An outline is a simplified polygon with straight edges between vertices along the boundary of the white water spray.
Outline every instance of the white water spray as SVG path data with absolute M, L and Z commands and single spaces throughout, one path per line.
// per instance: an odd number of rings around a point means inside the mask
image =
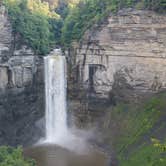
M 63 136 L 67 131 L 67 126 L 66 99 L 66 84 L 67 86 L 66 79 L 66 61 L 64 56 L 49 56 L 45 57 L 45 88 L 46 108 L 46 138 L 45 142 L 50 143 L 55 143 L 59 141 Z
M 46 135 L 44 141 L 41 141 L 42 144 L 55 144 L 63 147 L 78 153 L 82 153 L 87 152 L 87 144 L 86 140 L 82 135 L 80 138 L 80 136 L 82 132 L 81 131 L 76 129 L 74 130 L 68 128 L 67 123 L 67 118 L 66 97 L 67 81 L 66 76 L 66 60 L 64 56 L 58 56 L 54 55 L 56 56 L 49 56 L 45 57 L 44 61 L 45 67 L 45 89 L 46 111 Z

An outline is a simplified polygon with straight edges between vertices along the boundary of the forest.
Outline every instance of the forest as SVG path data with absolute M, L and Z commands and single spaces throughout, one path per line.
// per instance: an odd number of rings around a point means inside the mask
M 114 13 L 123 8 L 127 8 L 146 9 L 155 11 L 163 14 L 166 10 L 166 4 L 165 0 L 101 0 L 69 0 L 71 1 L 63 0 L 52 0 L 48 1 L 34 0 L 3 0 L 4 5 L 7 7 L 8 11 L 13 27 L 13 32 L 16 36 L 19 34 L 29 46 L 38 54 L 47 54 L 55 45 L 60 46 L 65 48 L 70 46 L 73 41 L 79 41 L 87 29 L 91 28 L 94 24 L 98 24 L 112 12 Z

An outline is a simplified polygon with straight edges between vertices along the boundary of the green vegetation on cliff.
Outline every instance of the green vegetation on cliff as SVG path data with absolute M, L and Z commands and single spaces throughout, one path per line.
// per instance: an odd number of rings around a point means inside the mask
M 36 165 L 34 161 L 32 160 L 25 160 L 23 156 L 23 153 L 21 148 L 15 148 L 3 146 L 1 147 L 0 148 L 0 166 L 34 166 Z
M 166 12 L 166 0 L 43 0 L 3 0 L 4 5 L 7 7 L 8 11 L 13 27 L 13 32 L 15 36 L 21 35 L 25 43 L 32 47 L 34 51 L 38 54 L 47 54 L 55 45 L 66 46 L 70 46 L 71 43 L 76 40 L 80 40 L 84 33 L 88 29 L 93 25 L 102 21 L 111 12 L 115 12 L 119 10 L 119 9 L 131 7 L 133 8 L 153 10 L 159 12 Z
M 24 41 L 27 44 L 38 54 L 45 54 L 49 53 L 50 50 L 56 46 L 54 45 L 60 45 L 61 35 L 61 29 L 63 24 L 63 20 L 67 14 L 69 9 L 67 8 L 73 8 L 77 2 L 78 0 L 63 1 L 51 0 L 46 1 L 38 0 L 3 0 L 3 4 L 6 6 L 13 28 L 13 33 L 15 37 L 20 36 Z
M 48 4 L 39 0 L 4 0 L 4 3 L 8 10 L 9 15 L 13 26 L 13 32 L 15 36 L 19 34 L 24 39 L 25 43 L 32 47 L 35 51 L 36 53 L 40 54 L 44 54 L 48 53 L 50 49 L 55 43 L 54 37 L 55 39 L 56 37 L 58 41 L 58 34 L 57 30 L 56 33 L 51 25 L 54 25 L 56 21 L 57 27 L 59 23 L 60 25 L 58 15 L 55 13 L 50 12 Z
M 161 144 L 160 141 L 159 143 L 155 143 L 150 145 L 144 145 L 140 147 L 134 152 L 130 156 L 128 159 L 124 159 L 122 160 L 120 165 L 123 166 L 138 166 L 142 165 L 147 166 L 165 166 L 166 164 L 166 143 Z M 157 140 L 154 142 L 158 142 Z
M 110 145 L 110 149 L 112 148 L 115 150 L 120 166 L 141 166 L 139 165 L 148 166 L 165 166 L 166 164 L 166 122 L 165 124 L 166 118 L 166 103 L 165 101 L 166 97 L 166 93 L 161 93 L 149 98 L 140 101 L 136 103 L 130 103 L 126 104 L 122 103 L 118 103 L 114 106 L 112 110 L 108 110 L 105 118 L 105 122 L 102 129 L 104 137 L 104 142 L 106 142 Z M 160 141 L 156 140 L 159 139 Z
M 109 15 L 110 12 L 116 12 L 121 9 L 124 8 L 131 8 L 144 9 L 153 10 L 159 12 L 165 12 L 166 10 L 166 1 L 164 0 L 82 0 L 75 8 L 71 10 L 69 14 L 65 20 L 64 25 L 62 29 L 62 40 L 65 45 L 70 45 L 70 43 L 74 40 L 79 40 L 87 29 L 88 29 L 93 25 L 100 22 L 104 18 Z

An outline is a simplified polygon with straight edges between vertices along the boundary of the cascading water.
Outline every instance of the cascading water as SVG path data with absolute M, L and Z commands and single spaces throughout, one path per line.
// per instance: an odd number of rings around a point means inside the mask
M 46 121 L 46 134 L 45 139 L 40 140 L 37 145 L 32 148 L 28 149 L 23 153 L 27 156 L 36 159 L 37 165 L 40 166 L 65 166 L 69 165 L 76 166 L 80 166 L 84 165 L 88 166 L 93 165 L 98 166 L 105 165 L 105 157 L 102 153 L 100 154 L 97 150 L 93 150 L 92 146 L 88 145 L 86 139 L 85 140 L 86 133 L 82 133 L 81 131 L 76 129 L 68 128 L 67 123 L 66 93 L 67 84 L 66 77 L 66 61 L 64 56 L 50 56 L 45 57 L 44 61 L 45 69 L 45 89 L 46 111 L 45 117 Z M 103 157 L 100 159 L 99 157 Z
M 59 141 L 64 135 L 67 131 L 67 126 L 66 99 L 66 85 L 67 87 L 66 78 L 66 70 L 65 72 L 66 66 L 66 61 L 64 56 L 47 56 L 44 61 L 45 65 L 45 88 L 46 108 L 46 138 L 45 142 L 50 143 L 55 143 Z
M 85 138 L 87 132 L 82 132 L 74 128 L 68 128 L 67 123 L 66 93 L 67 84 L 66 77 L 66 61 L 64 56 L 50 56 L 45 57 L 44 61 L 45 67 L 45 91 L 46 109 L 46 113 L 45 117 L 46 121 L 46 134 L 45 139 L 40 140 L 33 148 L 28 149 L 24 153 L 29 157 L 36 159 L 37 165 L 42 166 L 65 166 L 70 165 L 74 166 L 91 165 L 105 165 L 103 161 L 105 160 L 103 154 L 99 155 L 98 151 L 94 151 L 92 147 L 87 142 Z M 102 156 L 102 164 L 101 164 L 99 156 Z M 60 53 L 54 52 L 55 55 Z
M 45 67 L 45 89 L 46 111 L 46 116 L 45 114 L 46 122 L 46 135 L 44 141 L 43 140 L 38 143 L 41 144 L 55 144 L 71 150 L 80 153 L 82 153 L 86 151 L 87 147 L 86 141 L 83 136 L 77 136 L 84 132 L 81 132 L 80 130 L 68 128 L 67 123 L 67 118 L 66 97 L 66 91 L 67 87 L 66 74 L 66 60 L 64 56 L 58 56 L 55 54 L 59 54 L 55 49 L 54 55 L 52 55 L 45 57 L 44 61 Z M 79 149 L 78 147 L 79 144 Z

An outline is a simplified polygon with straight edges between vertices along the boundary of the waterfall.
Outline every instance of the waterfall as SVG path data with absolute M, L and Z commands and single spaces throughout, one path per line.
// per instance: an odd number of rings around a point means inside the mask
M 87 146 L 86 142 L 85 137 L 81 136 L 81 137 L 76 134 L 82 132 L 80 131 L 75 128 L 72 129 L 67 127 L 67 118 L 66 97 L 67 81 L 66 76 L 66 60 L 64 56 L 55 56 L 51 55 L 46 57 L 45 57 L 44 61 L 45 71 L 45 100 L 46 110 L 45 108 L 46 130 L 45 139 L 40 141 L 39 140 L 39 144 L 55 144 L 68 149 L 75 152 L 79 153 L 83 153 L 88 150 L 86 150 Z M 56 50 L 53 55 L 59 55 Z
M 46 110 L 46 116 L 45 114 L 46 120 L 46 138 L 45 142 L 50 143 L 56 143 L 58 139 L 60 139 L 67 130 L 67 122 L 66 103 L 66 85 L 67 87 L 66 78 L 66 60 L 64 56 L 48 56 L 44 58 L 45 68 L 45 90 Z

